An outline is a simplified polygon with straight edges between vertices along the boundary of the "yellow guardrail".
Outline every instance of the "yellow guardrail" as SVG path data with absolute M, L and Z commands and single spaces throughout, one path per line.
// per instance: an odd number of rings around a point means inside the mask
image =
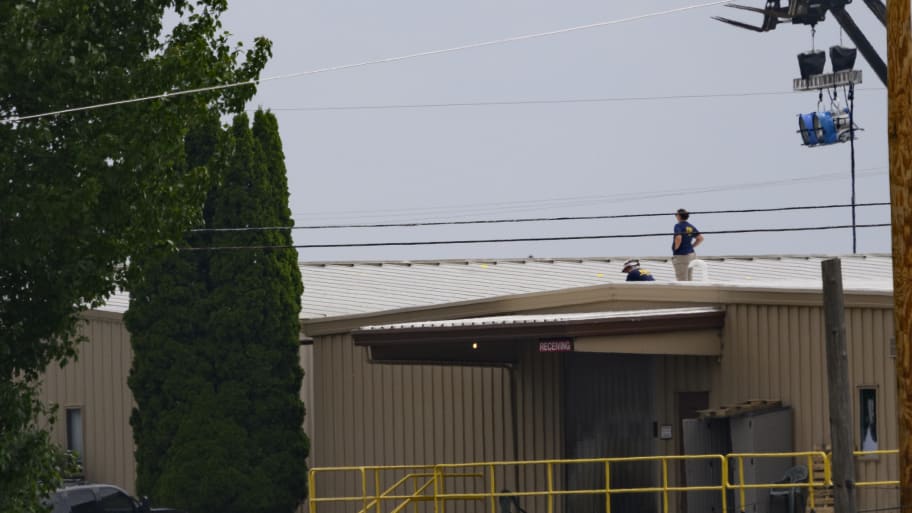
M 445 501 L 460 500 L 489 500 L 492 512 L 496 511 L 496 500 L 501 497 L 547 497 L 547 513 L 553 513 L 555 497 L 574 495 L 605 495 L 606 513 L 611 513 L 611 496 L 621 494 L 652 493 L 661 493 L 663 498 L 663 512 L 668 513 L 668 492 L 695 491 L 716 491 L 720 493 L 725 513 L 725 484 L 687 487 L 670 486 L 668 482 L 668 462 L 688 460 L 718 460 L 723 474 L 727 473 L 726 461 L 722 455 L 668 455 L 659 456 L 577 459 L 564 459 L 453 464 L 442 464 L 435 467 L 442 473 L 447 469 L 486 468 L 489 475 L 489 490 L 485 492 L 467 493 L 447 493 L 442 489 L 436 494 L 438 507 L 434 507 L 436 513 L 445 513 Z M 591 489 L 556 490 L 554 486 L 554 466 L 559 465 L 572 465 L 575 464 L 604 464 L 605 488 Z M 653 487 L 619 488 L 612 488 L 610 484 L 613 463 L 657 462 L 661 464 L 662 485 Z M 495 477 L 497 468 L 510 466 L 545 466 L 547 490 L 507 492 L 498 492 Z
M 360 502 L 362 506 L 358 513 L 370 513 L 372 509 L 377 513 L 383 513 L 382 502 L 387 501 L 402 501 L 389 513 L 398 513 L 414 502 L 435 500 L 434 496 L 425 495 L 428 489 L 434 487 L 436 492 L 437 483 L 446 479 L 463 478 L 482 478 L 483 474 L 473 473 L 454 473 L 445 475 L 435 471 L 435 465 L 395 465 L 393 466 L 359 466 L 316 468 L 309 471 L 308 480 L 310 494 L 309 503 L 311 512 L 317 511 L 317 505 L 321 503 L 353 503 Z M 356 481 L 360 481 L 361 496 L 317 497 L 317 474 L 340 474 L 355 473 Z M 384 474 L 405 473 L 380 492 Z M 413 487 L 412 493 L 405 495 L 393 495 L 398 490 L 411 480 Z M 373 493 L 368 492 L 373 487 Z
M 310 513 L 317 513 L 318 505 L 326 503 L 361 503 L 360 513 L 399 513 L 412 504 L 418 513 L 418 502 L 434 502 L 434 513 L 446 513 L 446 503 L 453 501 L 483 501 L 488 504 L 491 513 L 497 513 L 498 500 L 502 498 L 545 497 L 548 513 L 554 513 L 556 498 L 578 495 L 604 495 L 606 513 L 611 513 L 611 496 L 623 494 L 661 494 L 663 513 L 668 513 L 671 493 L 703 491 L 719 493 L 722 513 L 728 513 L 728 492 L 736 492 L 742 509 L 747 502 L 746 491 L 753 489 L 778 489 L 801 488 L 808 490 L 807 505 L 813 510 L 816 506 L 815 490 L 832 488 L 831 459 L 829 454 L 821 451 L 801 452 L 712 454 L 708 455 L 671 455 L 632 457 L 506 461 L 407 466 L 374 466 L 314 468 L 309 472 Z M 791 458 L 795 464 L 806 465 L 808 472 L 805 481 L 786 483 L 767 483 L 745 482 L 745 459 Z M 718 463 L 721 478 L 718 483 L 683 486 L 672 485 L 669 481 L 669 464 L 689 460 L 701 460 Z M 604 487 L 596 489 L 558 489 L 555 482 L 555 467 L 582 464 L 603 465 Z M 628 488 L 611 487 L 611 476 L 618 466 L 626 463 L 656 463 L 661 476 L 660 485 Z M 506 469 L 544 467 L 546 489 L 536 490 L 498 491 L 497 474 L 507 475 Z M 349 485 L 360 482 L 361 496 L 319 497 L 317 475 L 334 474 L 349 474 Z M 446 483 L 456 479 L 471 479 L 482 484 L 473 491 L 448 492 Z M 858 481 L 854 484 L 859 487 L 880 486 L 898 486 L 898 480 Z M 855 451 L 855 457 L 898 455 L 898 449 L 897 450 Z M 815 465 L 822 465 L 824 475 L 818 479 L 813 472 Z M 399 491 L 410 481 L 412 485 L 411 493 Z M 391 509 L 382 507 L 398 501 Z M 393 483 L 383 487 L 382 482 Z
M 740 504 L 746 504 L 746 490 L 751 489 L 770 489 L 805 488 L 809 489 L 808 498 L 811 510 L 816 509 L 814 492 L 814 488 L 825 488 L 831 484 L 830 467 L 827 453 L 820 451 L 806 452 L 764 453 L 738 453 L 726 455 L 726 460 L 736 460 L 738 483 L 730 483 L 728 474 L 724 477 L 728 489 L 735 489 L 739 491 Z M 775 458 L 785 458 L 806 459 L 808 475 L 805 482 L 775 483 L 746 483 L 744 475 L 744 462 L 746 458 L 756 459 Z M 815 481 L 813 474 L 815 458 L 819 458 L 824 467 L 824 477 L 822 481 Z
M 852 454 L 857 457 L 866 457 L 886 455 L 898 456 L 899 452 L 897 448 L 890 450 L 857 451 Z M 855 482 L 856 487 L 892 486 L 899 486 L 899 479 L 895 480 L 874 481 L 860 482 Z

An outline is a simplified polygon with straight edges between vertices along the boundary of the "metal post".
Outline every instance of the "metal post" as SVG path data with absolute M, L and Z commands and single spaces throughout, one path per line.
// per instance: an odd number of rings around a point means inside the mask
M 855 157 L 855 143 L 854 116 L 854 83 L 850 83 L 848 92 L 850 135 L 850 150 L 851 172 L 851 201 L 852 223 L 852 253 L 856 255 L 857 249 L 856 222 L 856 198 Z
M 605 509 L 606 513 L 611 513 L 611 498 L 610 475 L 610 462 L 606 460 L 605 465 L 605 495 L 606 507 Z
M 496 486 L 495 470 L 495 466 L 493 464 L 489 466 L 490 478 L 490 489 L 491 497 L 490 502 L 491 512 L 493 513 L 497 511 Z M 507 511 L 502 513 L 508 513 Z
M 744 471 L 743 456 L 738 456 L 738 468 L 740 492 L 740 503 L 739 505 L 741 513 L 746 513 L 746 490 L 744 486 Z
M 317 513 L 317 502 L 315 501 L 316 495 L 315 476 L 315 472 L 312 468 L 308 473 L 308 479 L 309 483 L 308 492 L 310 505 L 309 510 L 312 513 Z
M 548 494 L 547 513 L 553 513 L 554 506 L 553 485 L 553 467 L 551 462 L 548 462 L 546 467 L 547 477 Z
M 888 82 L 888 133 L 892 229 L 894 320 L 896 351 L 897 399 L 899 444 L 900 503 L 902 512 L 912 512 L 912 401 L 912 348 L 909 343 L 912 330 L 912 248 L 912 151 L 912 78 L 912 62 L 910 28 L 910 4 L 906 0 L 887 2 L 887 54 L 889 67 Z
M 380 473 L 379 468 L 374 468 L 375 500 L 376 513 L 382 513 L 381 499 L 380 484 Z
M 721 497 L 722 513 L 727 513 L 727 497 L 729 485 L 729 476 L 728 459 L 723 456 L 721 458 Z
M 854 513 L 856 508 L 855 499 L 855 475 L 853 449 L 851 400 L 848 376 L 848 365 L 841 263 L 838 257 L 822 261 L 824 318 L 825 324 L 828 396 L 833 463 L 834 503 L 836 513 Z
M 815 493 L 814 486 L 815 482 L 814 469 L 814 457 L 811 453 L 807 456 L 808 468 L 808 484 L 809 482 L 808 491 L 808 504 L 811 511 L 815 511 Z
M 367 486 L 366 470 L 364 466 L 360 468 L 362 487 L 362 500 L 363 506 L 362 511 L 366 512 L 368 511 Z

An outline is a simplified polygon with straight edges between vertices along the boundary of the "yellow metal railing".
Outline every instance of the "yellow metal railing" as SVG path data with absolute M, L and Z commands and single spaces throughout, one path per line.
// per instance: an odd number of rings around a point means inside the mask
M 451 493 L 441 492 L 436 495 L 435 505 L 439 503 L 439 508 L 435 508 L 435 513 L 445 513 L 445 505 L 447 501 L 462 500 L 489 500 L 492 513 L 496 511 L 496 500 L 501 497 L 547 497 L 547 513 L 554 513 L 554 501 L 556 497 L 575 495 L 605 495 L 606 512 L 611 513 L 611 496 L 622 494 L 662 493 L 663 501 L 663 512 L 668 513 L 670 492 L 693 491 L 716 491 L 720 493 L 724 509 L 726 504 L 725 484 L 697 486 L 670 486 L 668 480 L 668 462 L 673 461 L 696 460 L 718 460 L 723 475 L 727 473 L 726 460 L 722 455 L 670 455 L 660 456 L 577 459 L 566 459 L 450 464 L 442 464 L 435 467 L 441 472 L 450 469 L 486 468 L 489 475 L 490 489 L 484 492 L 464 493 Z M 610 486 L 612 463 L 658 462 L 661 466 L 662 485 L 652 487 L 614 488 Z M 547 490 L 504 492 L 497 492 L 495 477 L 497 468 L 515 466 L 545 466 Z M 605 481 L 604 488 L 596 489 L 578 489 L 566 490 L 555 489 L 554 476 L 554 467 L 558 465 L 574 465 L 577 464 L 604 464 Z
M 604 497 L 606 513 L 611 513 L 611 497 L 623 494 L 656 494 L 661 496 L 663 513 L 669 513 L 670 494 L 695 491 L 715 492 L 719 494 L 722 513 L 728 513 L 728 492 L 737 492 L 742 511 L 747 501 L 747 490 L 802 488 L 808 490 L 807 498 L 809 510 L 816 508 L 814 491 L 832 487 L 831 460 L 829 454 L 819 451 L 804 452 L 715 454 L 711 455 L 672 455 L 633 457 L 484 462 L 410 466 L 341 467 L 314 468 L 309 473 L 310 496 L 310 513 L 318 513 L 318 505 L 325 503 L 361 503 L 360 513 L 400 513 L 410 505 L 414 505 L 414 513 L 419 513 L 418 502 L 433 502 L 434 513 L 446 513 L 446 503 L 454 501 L 484 501 L 491 513 L 496 513 L 499 499 L 503 497 L 517 498 L 544 497 L 548 513 L 555 513 L 555 499 L 568 496 L 591 495 Z M 747 482 L 745 478 L 745 459 L 789 458 L 795 463 L 807 466 L 808 476 L 805 481 L 793 483 L 769 483 Z M 719 483 L 682 486 L 670 484 L 669 463 L 700 460 L 718 464 Z M 597 489 L 560 489 L 555 481 L 555 467 L 586 464 L 603 466 L 604 486 Z M 660 485 L 624 488 L 611 486 L 611 477 L 619 465 L 627 463 L 653 463 L 659 465 Z M 317 475 L 330 473 L 355 474 L 355 483 L 360 479 L 361 496 L 321 497 L 318 492 Z M 509 491 L 498 491 L 497 475 L 507 476 L 508 472 L 530 467 L 544 470 L 545 489 Z M 480 484 L 470 491 L 448 492 L 446 482 L 461 478 Z M 855 486 L 898 486 L 898 480 L 857 481 Z M 896 455 L 898 450 L 856 451 L 855 456 Z M 820 479 L 812 473 L 816 463 L 823 466 L 823 475 Z M 397 491 L 409 482 L 413 484 L 411 493 Z M 393 482 L 382 490 L 381 482 Z
M 815 502 L 814 488 L 825 488 L 831 484 L 830 467 L 827 453 L 820 451 L 811 452 L 761 453 L 738 453 L 726 455 L 730 467 L 732 459 L 737 462 L 737 483 L 726 482 L 726 487 L 730 489 L 737 489 L 739 493 L 740 504 L 746 504 L 746 490 L 751 489 L 772 489 L 805 488 L 809 490 L 808 499 L 811 510 L 816 508 Z M 806 459 L 808 476 L 806 481 L 794 483 L 746 483 L 744 473 L 744 462 L 746 458 L 755 459 L 780 458 L 792 458 L 798 460 Z M 815 459 L 819 459 L 824 467 L 824 480 L 815 482 L 813 471 Z M 728 480 L 728 475 L 723 478 Z
M 892 450 L 857 451 L 853 452 L 856 457 L 862 457 L 886 455 L 898 456 L 899 452 L 897 448 Z M 899 486 L 899 481 L 898 480 L 870 481 L 858 481 L 855 483 L 856 487 L 892 486 Z
M 388 513 L 399 513 L 411 504 L 423 501 L 435 501 L 438 483 L 446 479 L 465 478 L 480 478 L 484 475 L 477 473 L 455 473 L 443 474 L 435 471 L 435 465 L 424 465 L 406 466 L 363 466 L 315 468 L 309 472 L 308 479 L 310 494 L 309 503 L 311 512 L 316 512 L 318 503 L 361 503 L 361 508 L 358 513 L 384 513 L 383 505 L 384 501 L 401 501 Z M 360 481 L 361 495 L 322 497 L 317 497 L 317 474 L 349 474 L 355 473 L 356 481 Z M 410 481 L 413 485 L 413 491 L 407 495 L 394 493 Z M 383 478 L 392 474 L 395 482 L 381 491 Z M 427 490 L 433 487 L 434 495 L 426 495 Z M 374 493 L 369 493 L 372 487 Z

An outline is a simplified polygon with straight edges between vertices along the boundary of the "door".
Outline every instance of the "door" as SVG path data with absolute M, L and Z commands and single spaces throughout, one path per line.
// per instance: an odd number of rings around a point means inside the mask
M 653 423 L 654 419 L 654 362 L 651 356 L 586 353 L 568 353 L 565 361 L 565 400 L 564 425 L 566 457 L 571 459 L 637 456 L 654 455 Z M 658 463 L 612 463 L 610 486 L 615 489 L 658 486 Z M 567 489 L 588 490 L 601 490 L 605 488 L 605 473 L 603 464 L 567 465 L 565 470 Z M 658 499 L 655 494 L 628 494 L 613 495 L 611 499 L 612 511 L 649 513 L 657 510 Z M 568 495 L 566 511 L 577 513 L 603 513 L 605 509 L 605 495 Z

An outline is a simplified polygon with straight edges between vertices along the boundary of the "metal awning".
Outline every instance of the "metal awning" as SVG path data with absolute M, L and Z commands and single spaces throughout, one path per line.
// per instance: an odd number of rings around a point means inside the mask
M 666 308 L 583 313 L 514 315 L 365 326 L 352 331 L 355 344 L 369 347 L 372 361 L 429 363 L 502 364 L 517 361 L 521 350 L 531 343 L 549 344 L 540 346 L 542 351 L 630 352 L 646 354 L 715 354 L 719 331 L 724 323 L 725 309 L 716 307 Z M 717 334 L 693 346 L 693 334 L 704 332 Z M 680 337 L 681 344 L 676 344 L 672 335 L 683 332 L 691 336 Z M 641 338 L 647 341 L 662 341 L 656 344 L 630 343 Z M 618 341 L 617 351 L 612 351 L 612 341 Z

